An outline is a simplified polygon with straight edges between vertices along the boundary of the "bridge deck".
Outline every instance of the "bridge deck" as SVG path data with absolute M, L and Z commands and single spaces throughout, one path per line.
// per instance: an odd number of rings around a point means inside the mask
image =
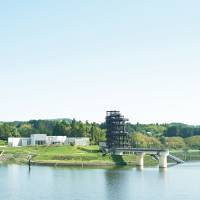
M 148 148 L 116 148 L 115 150 L 126 152 L 137 152 L 135 153 L 139 152 L 137 153 L 141 152 L 152 153 L 153 152 L 154 153 L 167 152 L 168 150 L 161 149 L 151 148 L 146 149 Z

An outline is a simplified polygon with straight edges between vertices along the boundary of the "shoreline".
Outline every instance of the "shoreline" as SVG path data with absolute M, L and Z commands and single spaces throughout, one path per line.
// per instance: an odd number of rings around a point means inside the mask
M 130 164 L 126 164 L 120 163 L 122 164 L 108 163 L 90 162 L 58 162 L 42 161 L 33 161 L 32 160 L 31 165 L 35 166 L 33 165 L 42 166 L 61 166 L 78 167 L 104 167 L 109 166 L 107 167 L 112 166 L 131 166 Z
M 39 166 L 56 167 L 77 167 L 86 168 L 93 167 L 97 168 L 108 167 L 125 167 L 142 168 L 139 166 L 138 166 L 134 163 L 125 163 L 127 164 L 121 163 L 108 163 L 90 162 L 83 162 L 85 163 L 77 162 L 60 162 L 42 161 L 33 161 L 32 160 L 30 168 L 32 166 Z M 28 167 L 28 162 L 19 162 L 7 161 L 5 162 L 0 162 L 0 165 L 9 164 L 11 164 L 24 165 Z M 158 166 L 158 161 L 157 163 L 151 164 L 147 163 L 147 164 L 143 166 L 145 168 Z M 181 165 L 183 164 L 172 163 L 174 162 L 168 162 L 168 167 L 176 165 Z M 188 160 L 184 162 L 186 163 L 195 162 L 200 162 L 200 160 Z
M 0 150 L 3 153 L 0 158 L 0 163 L 9 163 L 24 164 L 28 165 L 28 158 L 31 154 L 32 158 L 31 161 L 31 165 L 50 166 L 60 166 L 89 167 L 126 166 L 136 167 L 136 161 L 137 157 L 133 154 L 127 154 L 122 156 L 118 155 L 114 155 L 108 154 L 105 155 L 100 152 L 98 146 L 79 147 L 69 146 L 36 146 L 34 147 L 22 147 L 18 148 L 8 147 L 1 147 Z M 185 161 L 200 161 L 200 150 L 191 150 L 184 152 L 181 150 L 172 150 L 171 153 L 181 159 Z M 144 158 L 144 167 L 149 166 L 154 166 L 158 165 L 158 161 L 154 159 L 151 156 L 147 155 Z M 168 159 L 168 163 L 174 163 L 169 160 Z

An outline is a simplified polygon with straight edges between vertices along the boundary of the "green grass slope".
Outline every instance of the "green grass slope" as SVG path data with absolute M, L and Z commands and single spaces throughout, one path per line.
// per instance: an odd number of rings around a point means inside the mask
M 37 146 L 33 147 L 17 147 L 16 148 L 10 147 L 0 147 L 0 151 L 4 150 L 4 158 L 5 156 L 4 162 L 16 162 L 27 163 L 27 159 L 28 155 L 32 155 L 32 164 L 57 165 L 86 165 L 90 166 L 94 165 L 98 166 L 105 165 L 135 165 L 136 157 L 135 155 L 128 155 L 120 156 L 107 154 L 107 155 L 102 154 L 99 150 L 98 146 L 79 147 L 71 146 Z M 145 156 L 145 165 L 154 165 L 157 163 L 154 159 L 153 161 L 150 156 Z

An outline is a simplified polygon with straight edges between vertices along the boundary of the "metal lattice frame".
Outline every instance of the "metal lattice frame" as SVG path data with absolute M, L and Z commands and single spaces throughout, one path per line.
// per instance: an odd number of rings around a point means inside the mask
M 121 112 L 117 111 L 107 111 L 106 116 L 106 121 L 107 135 L 106 133 L 107 139 L 107 146 L 109 149 L 120 148 L 127 148 L 131 147 L 131 141 L 129 133 L 126 130 L 126 121 L 128 121 L 128 119 L 124 118 L 124 116 L 119 113 Z

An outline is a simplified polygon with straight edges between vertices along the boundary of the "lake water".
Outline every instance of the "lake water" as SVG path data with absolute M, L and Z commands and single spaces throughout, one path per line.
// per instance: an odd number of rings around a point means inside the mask
M 159 167 L 145 168 L 141 171 L 135 168 L 112 168 L 105 169 L 83 168 L 61 168 L 38 166 L 32 166 L 31 171 L 29 171 L 27 166 L 10 164 L 8 165 L 0 165 L 0 200 L 123 200 L 196 200 L 200 199 L 200 162 L 195 162 L 191 163 L 187 163 L 170 167 L 165 171 L 157 169 Z

